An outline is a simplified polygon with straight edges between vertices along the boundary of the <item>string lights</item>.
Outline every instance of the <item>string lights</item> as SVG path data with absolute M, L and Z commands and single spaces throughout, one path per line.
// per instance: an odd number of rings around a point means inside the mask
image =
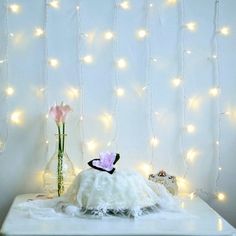
M 53 68 L 57 68 L 59 66 L 59 62 L 58 59 L 54 58 L 52 58 L 48 60 L 48 64 Z
M 219 35 L 217 34 L 219 29 L 219 0 L 215 0 L 214 13 L 213 25 L 212 42 L 211 54 L 213 55 L 217 55 L 217 57 L 212 60 L 211 59 L 212 64 L 213 84 L 213 88 L 210 89 L 209 94 L 214 97 L 216 97 L 217 95 L 216 106 L 217 124 L 216 133 L 216 137 L 214 143 L 216 160 L 218 165 L 215 182 L 215 192 L 216 190 L 218 200 L 222 201 L 226 198 L 225 197 L 224 193 L 220 192 L 219 191 L 219 182 L 222 168 L 221 165 L 221 124 L 222 114 L 221 109 L 222 111 L 221 104 L 221 78 L 220 74 L 219 55 L 219 46 L 218 37 Z M 229 27 L 223 27 L 220 31 L 224 36 L 228 34 L 229 33 L 228 28 Z M 223 33 L 222 31 L 223 28 Z
M 44 35 L 44 30 L 40 27 L 36 27 L 34 31 L 34 35 L 37 37 L 39 37 L 43 35 Z
M 93 56 L 91 55 L 87 55 L 83 57 L 82 56 L 82 61 L 87 64 L 91 64 L 94 60 Z
M 186 104 L 185 83 L 186 80 L 185 75 L 185 55 L 186 51 L 184 47 L 185 43 L 185 28 L 190 31 L 196 30 L 195 29 L 196 25 L 194 22 L 190 22 L 186 24 L 184 24 L 185 18 L 185 1 L 183 0 L 179 3 L 179 22 L 178 41 L 179 45 L 178 56 L 178 72 L 177 70 L 178 75 L 172 82 L 176 88 L 177 87 L 181 85 L 182 99 L 182 115 L 181 119 L 183 129 L 180 135 L 180 155 L 182 156 L 184 165 L 184 173 L 182 179 L 181 177 L 182 183 L 186 183 L 186 177 L 188 173 L 189 168 L 188 164 L 186 160 L 185 151 L 186 147 L 185 146 L 185 132 L 192 133 L 195 131 L 195 126 L 191 124 L 186 125 Z M 184 26 L 186 27 L 181 27 Z
M 15 92 L 14 88 L 9 86 L 9 88 L 8 86 L 5 90 L 6 95 L 8 96 L 12 96 Z
M 84 139 L 85 141 L 84 128 L 84 86 L 83 69 L 83 65 L 84 63 L 82 59 L 81 61 L 82 53 L 82 45 L 83 33 L 81 30 L 81 14 L 80 16 L 81 9 L 80 4 L 80 0 L 78 0 L 75 8 L 76 12 L 76 37 L 77 45 L 76 49 L 77 61 L 76 73 L 77 73 L 79 92 L 80 93 L 79 106 L 79 128 L 80 140 L 79 144 L 81 153 L 82 163 L 82 167 L 84 167 L 85 161 L 85 146 Z M 92 148 L 89 148 L 91 145 L 87 143 L 86 146 L 88 150 Z M 90 61 L 92 61 L 92 58 L 90 58 Z
M 8 10 L 12 10 L 11 11 L 13 14 L 13 8 L 10 8 L 8 4 L 8 0 L 5 0 L 5 20 L 4 24 L 5 24 L 4 38 L 6 41 L 6 46 L 3 54 L 3 58 L 1 58 L 0 63 L 0 69 L 3 73 L 1 85 L 4 86 L 1 88 L 7 97 L 12 96 L 14 93 L 14 89 L 11 87 L 6 87 L 8 83 L 9 65 L 8 66 L 9 54 L 9 33 L 8 14 Z M 1 127 L 0 134 L 0 154 L 2 154 L 5 150 L 6 145 L 8 140 L 8 123 L 9 121 L 7 113 L 2 119 L 4 126 L 5 127 Z M 1 107 L 5 107 L 6 106 L 7 111 L 8 109 L 8 101 L 4 99 L 0 102 L 4 102 L 6 103 L 1 103 Z
M 21 110 L 15 110 L 15 111 L 11 113 L 10 119 L 12 123 L 13 124 L 18 125 L 22 125 L 23 123 L 23 111 Z
M 230 33 L 230 28 L 227 26 L 223 26 L 225 27 L 220 28 L 219 32 L 221 32 L 219 33 L 225 36 L 228 36 Z
M 16 4 L 13 4 L 9 5 L 9 10 L 13 13 L 19 13 L 21 9 L 20 5 Z
M 57 8 L 55 9 L 59 8 L 59 1 L 57 0 L 53 0 L 49 2 L 48 5 L 53 8 Z
M 43 133 L 44 131 L 44 138 L 43 143 L 46 147 L 45 154 L 46 161 L 48 159 L 49 151 L 48 129 L 48 116 L 49 118 L 48 112 L 49 108 L 48 99 L 48 66 L 54 67 L 54 68 L 58 67 L 59 63 L 57 59 L 48 59 L 48 37 L 47 33 L 48 17 L 48 0 L 44 0 L 44 8 L 43 12 L 44 18 L 43 23 L 43 27 L 35 27 L 34 34 L 35 37 L 44 37 L 43 44 L 43 54 L 44 66 L 42 76 L 43 83 L 43 87 L 39 88 L 38 93 L 42 98 L 43 96 L 44 104 L 44 110 L 42 118 L 44 122 L 44 128 Z
M 146 54 L 145 63 L 145 84 L 142 89 L 144 93 L 147 89 L 147 105 L 148 123 L 150 139 L 149 143 L 151 151 L 151 155 L 150 162 L 147 164 L 148 168 L 144 169 L 149 170 L 149 174 L 153 169 L 153 165 L 155 150 L 159 145 L 160 141 L 154 129 L 154 124 L 153 117 L 154 113 L 153 108 L 153 95 L 152 76 L 150 75 L 151 71 L 151 62 L 157 63 L 157 59 L 152 56 L 151 46 L 150 41 L 151 32 L 150 23 L 151 11 L 150 4 L 151 4 L 149 0 L 146 0 L 144 8 L 145 8 L 145 16 L 144 21 L 145 29 L 142 29 L 138 31 L 138 35 L 140 39 L 145 39 Z
M 188 22 L 190 23 L 186 23 L 185 26 L 188 30 L 193 32 L 196 31 L 197 26 L 196 22 Z
M 112 103 L 111 114 L 109 114 L 108 125 L 112 126 L 113 127 L 111 136 L 107 143 L 107 147 L 111 148 L 115 151 L 117 151 L 117 144 L 118 124 L 117 114 L 118 112 L 118 99 L 123 96 L 124 96 L 125 92 L 125 90 L 118 85 L 118 70 L 126 68 L 127 64 L 126 60 L 123 58 L 119 58 L 117 61 L 118 42 L 118 38 L 116 37 L 112 37 L 112 60 L 115 65 L 113 69 L 112 80 L 111 87 L 116 90 L 112 93 Z M 112 32 L 115 32 L 118 30 L 117 25 L 118 14 L 117 7 L 118 5 L 117 0 L 113 0 L 113 6 L 112 27 Z M 119 4 L 122 4 L 120 5 L 121 9 L 125 10 L 129 9 L 130 6 L 128 1 L 125 1 Z M 113 33 L 111 34 L 114 35 Z
M 192 97 L 187 99 L 185 91 L 185 54 L 191 55 L 193 51 L 184 49 L 185 44 L 184 39 L 185 30 L 192 32 L 196 31 L 198 27 L 197 22 L 192 22 L 185 23 L 184 6 L 184 0 L 180 2 L 181 12 L 180 19 L 181 28 L 179 37 L 180 43 L 178 70 L 177 76 L 171 80 L 171 84 L 175 87 L 181 87 L 182 95 L 182 122 L 183 132 L 181 133 L 180 144 L 181 154 L 184 160 L 185 168 L 183 179 L 181 179 L 183 186 L 186 181 L 188 166 L 186 162 L 193 163 L 200 152 L 194 148 L 185 149 L 185 132 L 192 134 L 197 131 L 195 124 L 186 124 L 186 109 L 193 110 L 198 110 L 202 99 L 198 97 Z M 220 173 L 222 171 L 221 162 L 221 152 L 220 148 L 221 142 L 221 115 L 230 115 L 230 112 L 221 112 L 221 85 L 219 69 L 218 35 L 227 36 L 232 32 L 228 26 L 219 27 L 219 0 L 215 0 L 214 32 L 213 33 L 211 59 L 213 67 L 213 87 L 208 90 L 209 97 L 216 97 L 218 121 L 215 144 L 218 166 L 215 186 L 216 190 L 216 196 L 219 201 L 224 201 L 226 197 L 223 192 L 218 192 Z M 115 63 L 113 83 L 114 94 L 112 112 L 111 113 L 104 113 L 101 119 L 107 128 L 111 128 L 115 119 L 115 124 L 113 138 L 106 145 L 110 146 L 116 141 L 117 129 L 117 122 L 116 118 L 117 108 L 117 100 L 125 95 L 125 89 L 118 85 L 118 76 L 119 72 L 127 68 L 129 62 L 124 58 L 117 58 L 117 50 L 118 50 L 116 34 L 117 24 L 117 6 L 122 10 L 130 10 L 130 1 L 123 1 L 118 3 L 114 0 L 114 6 L 113 25 L 111 30 L 104 32 L 103 37 L 107 42 L 112 40 L 113 46 L 113 60 Z M 79 84 L 78 88 L 69 87 L 67 90 L 67 95 L 73 99 L 80 97 L 80 114 L 79 118 L 80 124 L 80 134 L 82 155 L 84 159 L 84 144 L 91 152 L 95 151 L 99 144 L 94 138 L 84 143 L 84 94 L 83 73 L 83 65 L 93 63 L 95 58 L 91 54 L 81 55 L 81 38 L 90 41 L 94 39 L 94 33 L 82 33 L 80 26 L 81 21 L 80 16 L 80 6 L 79 1 L 75 8 L 77 16 L 77 69 Z M 150 131 L 150 145 L 152 149 L 152 153 L 151 164 L 153 161 L 154 149 L 159 145 L 160 141 L 156 135 L 153 125 L 152 83 L 150 72 L 151 62 L 158 62 L 158 59 L 151 57 L 151 49 L 149 39 L 151 31 L 150 26 L 149 12 L 153 5 L 149 0 L 145 0 L 145 28 L 140 28 L 136 33 L 137 38 L 145 40 L 146 46 L 146 56 L 145 75 L 146 81 L 145 85 L 141 88 L 143 92 L 147 90 L 148 98 L 148 107 Z M 60 7 L 59 1 L 55 0 L 49 1 L 45 0 L 45 21 L 43 27 L 36 27 L 33 32 L 34 36 L 39 37 L 45 36 L 45 58 L 46 64 L 55 69 L 61 64 L 57 58 L 48 58 L 46 32 L 47 34 L 47 7 L 51 7 L 56 9 Z M 10 121 L 17 126 L 23 124 L 24 112 L 21 110 L 14 110 L 10 116 Z M 17 4 L 7 5 L 9 11 L 14 14 L 21 12 L 21 6 Z M 12 86 L 8 86 L 5 90 L 6 96 L 14 96 L 15 90 Z M 38 90 L 44 94 L 47 89 L 46 81 L 47 79 L 47 66 L 44 73 L 45 82 L 44 87 Z M 0 64 L 4 64 L 8 65 L 8 50 L 6 50 L 6 58 L 0 59 Z M 175 0 L 166 0 L 167 5 L 174 5 L 178 2 Z M 7 33 L 7 37 L 15 37 L 14 33 Z M 0 140 L 0 150 L 6 141 Z M 190 193 L 190 198 L 193 199 L 196 192 Z M 143 168 L 150 171 L 149 164 Z M 9 30 L 8 23 L 6 29 Z M 48 139 L 44 142 L 48 144 Z M 45 101 L 47 99 L 45 94 Z
M 109 31 L 108 31 L 104 33 L 104 38 L 107 40 L 109 40 L 113 39 L 114 35 L 113 32 Z
M 119 5 L 122 9 L 126 10 L 130 9 L 130 2 L 128 1 L 124 1 L 119 4 Z
M 116 90 L 116 94 L 119 98 L 120 97 L 124 96 L 125 92 L 123 88 L 117 88 Z
M 181 85 L 182 81 L 182 79 L 177 77 L 175 78 L 173 78 L 172 81 L 171 81 L 174 87 L 179 87 Z
M 137 34 L 138 38 L 142 39 L 146 37 L 147 35 L 147 31 L 145 29 L 141 29 L 139 30 L 138 30 Z
M 127 63 L 125 59 L 123 58 L 121 58 L 117 60 L 117 67 L 121 69 L 125 69 L 127 67 Z

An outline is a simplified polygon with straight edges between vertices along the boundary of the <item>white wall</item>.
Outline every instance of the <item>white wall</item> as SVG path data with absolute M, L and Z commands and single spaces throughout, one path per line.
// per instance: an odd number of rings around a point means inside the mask
M 116 145 L 111 148 L 121 153 L 120 168 L 129 168 L 140 169 L 143 163 L 150 163 L 152 158 L 149 140 L 151 136 L 150 115 L 150 95 L 152 90 L 152 113 L 159 112 L 160 116 L 153 115 L 153 135 L 159 136 L 160 144 L 153 152 L 153 166 L 155 173 L 162 168 L 175 175 L 182 176 L 185 169 L 179 143 L 182 132 L 182 87 L 174 88 L 171 84 L 171 78 L 177 75 L 179 56 L 178 31 L 179 5 L 170 6 L 163 0 L 152 0 L 153 6 L 150 11 L 150 26 L 148 40 L 150 47 L 150 56 L 158 58 L 157 63 L 151 63 L 149 74 L 151 85 L 140 97 L 140 89 L 145 85 L 147 69 L 145 65 L 147 54 L 147 45 L 145 40 L 138 40 L 135 35 L 137 29 L 145 27 L 145 0 L 131 0 L 131 10 L 117 9 L 117 28 L 113 29 L 114 1 L 110 0 L 97 1 L 93 0 L 81 0 L 79 18 L 76 12 L 77 0 L 61 0 L 59 9 L 47 8 L 47 30 L 46 37 L 34 37 L 33 32 L 35 27 L 44 27 L 45 19 L 45 4 L 43 0 L 34 1 L 18 0 L 7 2 L 21 5 L 21 11 L 17 14 L 9 13 L 7 18 L 5 5 L 7 1 L 0 1 L 0 59 L 5 58 L 7 45 L 6 32 L 14 33 L 14 37 L 8 37 L 8 68 L 6 63 L 0 64 L 1 87 L 0 108 L 1 123 L 0 128 L 1 139 L 5 140 L 8 132 L 6 148 L 0 155 L 0 222 L 2 221 L 14 197 L 19 194 L 42 191 L 41 174 L 54 148 L 53 135 L 56 131 L 54 123 L 50 119 L 46 122 L 45 115 L 50 104 L 64 100 L 75 109 L 68 120 L 68 130 L 67 151 L 77 168 L 82 168 L 92 155 L 100 151 L 108 149 L 106 145 L 114 136 L 117 130 Z M 236 0 L 225 0 L 220 2 L 220 18 L 218 23 L 222 26 L 227 25 L 231 27 L 231 34 L 227 37 L 219 36 L 219 53 L 221 92 L 221 97 L 212 98 L 207 93 L 213 85 L 212 65 L 208 58 L 211 53 L 211 39 L 213 28 L 214 0 L 185 0 L 185 22 L 196 21 L 198 25 L 196 32 L 185 31 L 185 48 L 191 50 L 192 54 L 185 56 L 185 85 L 186 99 L 196 95 L 202 101 L 198 110 L 186 109 L 186 122 L 196 124 L 196 131 L 193 135 L 184 133 L 184 149 L 194 148 L 200 152 L 194 162 L 189 164 L 188 179 L 190 192 L 198 188 L 214 193 L 215 180 L 218 166 L 214 144 L 217 138 L 218 115 L 215 108 L 219 98 L 223 112 L 229 110 L 233 113 L 229 116 L 221 116 L 221 141 L 220 145 L 222 164 L 222 174 L 220 178 L 218 190 L 225 193 L 227 199 L 223 202 L 207 197 L 206 201 L 236 227 L 236 196 L 235 179 L 236 127 L 236 68 L 234 64 L 236 56 Z M 114 106 L 114 92 L 115 70 L 119 87 L 125 88 L 125 96 L 117 98 L 116 121 L 116 130 L 114 124 L 109 128 L 104 127 L 101 117 L 105 112 L 112 113 Z M 70 87 L 79 88 L 82 80 L 84 89 L 84 139 L 81 139 L 81 124 L 79 120 L 81 112 L 81 96 L 75 99 L 69 98 L 67 92 Z M 19 109 L 23 112 L 23 122 L 19 126 L 9 122 L 8 127 L 3 118 L 10 118 L 12 112 Z M 84 144 L 85 155 L 82 160 L 81 144 L 93 140 L 98 141 L 98 146 L 94 153 L 90 153 Z M 125 70 L 116 70 L 113 59 L 114 54 L 118 58 L 126 58 L 128 65 Z M 89 65 L 79 65 L 78 56 L 89 54 L 94 55 L 94 62 Z M 115 30 L 116 42 L 104 40 L 103 34 L 106 30 Z M 47 58 L 58 58 L 60 65 L 55 69 L 47 66 Z M 4 98 L 4 91 L 8 84 L 15 89 L 14 95 Z M 79 33 L 90 33 L 93 38 L 78 37 Z M 46 87 L 46 92 L 40 96 L 37 92 L 40 87 Z M 44 141 L 49 139 L 49 151 Z M 8 27 L 5 25 L 8 18 Z

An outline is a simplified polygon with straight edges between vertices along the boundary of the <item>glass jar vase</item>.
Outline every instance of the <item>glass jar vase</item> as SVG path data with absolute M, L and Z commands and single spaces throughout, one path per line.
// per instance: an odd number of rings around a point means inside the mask
M 65 150 L 65 144 L 66 134 L 62 134 L 60 135 L 56 134 L 56 146 L 55 151 L 53 155 L 50 159 L 45 168 L 43 177 L 44 185 L 44 189 L 50 197 L 62 196 L 66 191 L 73 181 L 75 177 L 75 173 L 74 169 L 73 164 L 70 159 Z

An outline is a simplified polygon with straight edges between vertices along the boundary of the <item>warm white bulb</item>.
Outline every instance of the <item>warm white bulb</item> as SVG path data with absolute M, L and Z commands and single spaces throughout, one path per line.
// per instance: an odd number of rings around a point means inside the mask
M 80 5 L 76 6 L 76 10 L 79 11 L 80 10 L 80 6 L 78 6 Z
M 2 64 L 7 60 L 0 60 L 0 64 Z
M 13 112 L 10 117 L 12 123 L 18 125 L 22 124 L 23 118 L 23 112 L 19 110 L 17 110 Z
M 117 67 L 121 69 L 123 69 L 127 67 L 127 63 L 125 59 L 122 58 L 118 60 L 117 63 Z
M 87 55 L 83 57 L 83 59 L 84 63 L 89 64 L 91 64 L 93 61 L 93 57 L 91 55 Z
M 177 2 L 177 0 L 166 0 L 166 4 L 171 5 L 175 5 Z
M 6 95 L 11 96 L 13 95 L 15 91 L 13 87 L 8 87 L 5 89 Z
M 158 146 L 160 141 L 158 141 L 160 140 L 155 137 L 152 137 L 150 140 L 150 145 L 154 147 L 157 147 Z
M 218 96 L 220 91 L 219 92 L 219 88 L 213 87 L 215 88 L 211 88 L 209 91 L 209 95 L 210 95 L 214 97 Z
M 225 194 L 220 192 L 220 193 L 217 194 L 217 197 L 219 201 L 224 201 L 225 199 Z
M 54 8 L 59 8 L 59 1 L 57 0 L 53 0 L 49 2 L 49 5 Z
M 39 92 L 42 93 L 44 93 L 46 89 L 42 87 L 40 89 L 39 87 Z
M 140 163 L 137 167 L 140 172 L 145 176 L 148 178 L 149 175 L 153 172 L 153 168 L 151 164 L 147 163 Z
M 194 125 L 190 124 L 186 126 L 186 129 L 188 133 L 194 133 L 196 131 L 196 127 Z
M 36 29 L 35 27 L 34 35 L 37 37 L 39 37 L 43 35 L 44 34 L 44 30 L 42 28 L 38 27 Z
M 224 35 L 225 36 L 229 35 L 230 33 L 230 28 L 226 26 L 223 27 L 219 30 L 220 34 Z
M 152 60 L 150 61 L 157 62 L 158 62 L 158 59 L 153 57 L 149 58 Z
M 197 26 L 196 22 L 188 22 L 190 23 L 186 23 L 185 26 L 189 31 L 196 31 Z
M 84 118 L 81 114 L 80 119 L 81 122 L 82 120 L 83 122 Z
M 227 111 L 223 113 L 226 115 L 229 116 L 231 115 L 231 112 L 229 111 Z
M 52 67 L 55 68 L 59 66 L 59 62 L 58 59 L 54 58 L 52 58 L 48 60 L 48 64 Z
M 193 192 L 189 194 L 190 199 L 193 200 L 195 196 L 195 193 Z
M 180 86 L 182 82 L 181 78 L 175 77 L 177 78 L 172 79 L 172 83 L 174 87 L 176 87 Z
M 186 159 L 190 162 L 193 162 L 197 156 L 198 155 L 198 151 L 194 149 L 190 149 L 190 151 L 189 149 L 186 155 Z
M 188 99 L 188 108 L 191 110 L 196 110 L 194 111 L 198 110 L 201 104 L 201 98 L 199 97 L 192 97 Z
M 124 1 L 119 4 L 119 5 L 122 9 L 127 10 L 131 7 L 130 6 L 129 1 Z
M 189 192 L 190 184 L 186 178 L 177 176 L 176 179 L 177 177 L 177 183 L 179 190 L 180 193 L 184 193 Z
M 88 151 L 92 151 L 91 152 L 95 151 L 95 149 L 96 149 L 98 144 L 97 143 L 95 140 L 90 140 L 92 141 L 88 141 L 86 144 Z
M 105 113 L 103 114 L 99 117 L 100 121 L 101 121 L 106 129 L 110 129 L 112 125 L 113 119 L 112 115 L 108 113 Z
M 117 88 L 116 90 L 116 94 L 119 98 L 120 97 L 124 96 L 125 92 L 123 88 Z
M 139 30 L 138 30 L 137 34 L 138 38 L 142 39 L 146 37 L 147 35 L 147 31 L 145 29 L 141 29 Z
M 79 97 L 79 90 L 77 88 L 71 87 L 69 88 L 68 88 L 66 92 L 67 96 L 71 99 L 75 99 Z
M 185 53 L 190 55 L 192 52 L 191 50 L 185 50 Z
M 217 223 L 217 231 L 219 232 L 223 231 L 223 222 L 221 218 L 218 218 Z
M 19 12 L 21 8 L 20 5 L 16 4 L 11 4 L 9 7 L 10 11 L 13 13 L 18 13 Z
M 113 39 L 114 35 L 111 31 L 108 31 L 104 33 L 104 37 L 106 40 L 110 40 Z
M 218 167 L 218 170 L 221 171 L 222 169 L 222 167 Z
M 4 142 L 1 140 L 0 141 L 0 152 L 2 152 L 4 150 L 5 146 Z

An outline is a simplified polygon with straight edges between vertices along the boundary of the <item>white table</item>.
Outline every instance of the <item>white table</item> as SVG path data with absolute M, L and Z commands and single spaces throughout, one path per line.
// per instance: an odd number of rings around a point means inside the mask
M 1 235 L 104 235 L 183 235 L 191 235 L 212 236 L 221 235 L 223 236 L 236 235 L 236 230 L 218 214 L 203 201 L 199 198 L 195 198 L 191 201 L 187 196 L 181 199 L 185 208 L 190 214 L 196 217 L 192 217 L 175 219 L 162 219 L 151 216 L 146 216 L 135 219 L 131 219 L 115 217 L 110 218 L 106 217 L 102 219 L 94 219 L 76 218 L 70 217 L 62 219 L 38 220 L 21 216 L 15 208 L 14 210 L 14 206 L 19 203 L 36 196 L 32 194 L 28 195 L 21 195 L 16 197 L 1 229 Z

